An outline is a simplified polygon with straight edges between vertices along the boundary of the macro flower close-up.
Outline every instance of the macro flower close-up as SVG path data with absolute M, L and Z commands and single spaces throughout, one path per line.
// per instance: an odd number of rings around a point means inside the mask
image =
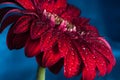
M 0 5 L 16 5 L 19 7 L 11 7 L 13 6 L 4 7 L 0 8 L 0 33 L 2 33 L 5 28 L 9 25 L 11 25 L 8 31 L 7 38 L 6 40 L 8 48 L 11 50 L 24 48 L 25 55 L 28 57 L 35 57 L 38 64 L 40 68 L 40 72 L 42 68 L 43 69 L 48 68 L 52 73 L 57 74 L 59 73 L 63 66 L 64 70 L 64 76 L 67 78 L 71 78 L 77 76 L 81 73 L 81 80 L 93 80 L 98 76 L 104 76 L 109 73 L 110 73 L 112 69 L 115 65 L 116 61 L 113 55 L 112 50 L 109 44 L 104 37 L 101 36 L 96 28 L 89 23 L 89 19 L 82 17 L 81 16 L 81 11 L 76 7 L 75 6 L 68 3 L 67 0 L 16 0 L 12 1 L 8 0 L 1 0 Z M 38 71 L 38 79 L 36 80 L 44 80 L 44 77 L 41 77 L 41 73 L 40 75 Z

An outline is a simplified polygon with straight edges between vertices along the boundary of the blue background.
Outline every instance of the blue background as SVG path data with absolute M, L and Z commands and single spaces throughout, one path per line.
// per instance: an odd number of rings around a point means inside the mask
M 95 80 L 120 80 L 120 1 L 118 0 L 68 0 L 68 2 L 76 6 L 81 9 L 82 13 L 81 15 L 83 16 L 91 19 L 90 23 L 98 28 L 99 31 L 101 35 L 105 37 L 112 47 L 113 51 L 114 56 L 115 54 L 116 60 L 117 62 L 115 67 L 113 69 L 111 73 L 106 75 L 105 77 L 97 77 L 97 79 Z M 0 35 L 0 80 L 35 80 L 36 78 L 37 66 L 37 62 L 36 64 L 35 58 L 29 58 L 25 57 L 24 53 L 24 49 L 18 50 L 11 50 L 13 51 L 8 50 L 7 46 L 6 45 L 6 37 L 8 29 L 8 28 L 1 34 Z M 80 80 L 80 76 L 69 79 L 66 79 L 63 74 L 63 70 L 62 68 L 61 72 L 57 75 L 52 74 L 47 68 L 46 75 L 46 80 Z

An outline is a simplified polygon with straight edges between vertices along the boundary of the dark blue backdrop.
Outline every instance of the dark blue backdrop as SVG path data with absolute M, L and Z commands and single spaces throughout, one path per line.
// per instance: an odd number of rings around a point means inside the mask
M 97 27 L 100 32 L 100 34 L 106 38 L 109 42 L 111 45 L 113 50 L 113 54 L 115 55 L 117 61 L 116 65 L 110 74 L 108 74 L 104 77 L 99 77 L 95 80 L 120 80 L 120 53 L 119 55 L 120 49 L 120 1 L 118 0 L 68 0 L 69 2 L 70 3 L 80 8 L 82 12 L 82 16 L 86 17 L 91 19 L 91 24 Z M 6 36 L 8 29 L 7 29 L 1 34 L 0 35 L 0 80 L 35 80 L 37 68 L 37 63 L 35 62 L 35 58 L 29 58 L 25 57 L 24 53 L 24 49 L 18 50 L 11 50 L 13 51 L 8 50 L 7 46 L 6 45 Z M 47 70 L 46 73 L 46 80 L 67 80 L 63 75 L 63 70 L 57 75 L 53 75 L 52 73 Z M 68 80 L 79 80 L 80 76 L 76 77 L 73 78 Z

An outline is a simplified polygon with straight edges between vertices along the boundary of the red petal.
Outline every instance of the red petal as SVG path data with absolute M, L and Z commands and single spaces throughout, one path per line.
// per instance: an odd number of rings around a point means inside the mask
M 12 8 L 7 8 L 9 7 L 0 9 L 0 15 L 1 13 L 0 18 L 0 22 L 1 20 L 5 14 L 6 13 L 11 9 L 14 9 Z
M 98 39 L 93 39 L 91 40 L 93 45 L 93 47 L 97 52 L 98 50 L 99 54 L 103 55 L 106 59 L 106 63 L 108 61 L 109 64 L 106 65 L 108 65 L 107 72 L 110 72 L 111 71 L 113 66 L 114 66 L 116 62 L 114 57 L 112 53 L 111 47 L 110 46 L 107 42 L 106 40 L 101 37 L 96 38 Z
M 42 48 L 42 51 L 46 51 L 50 49 L 51 47 L 52 49 L 52 46 L 56 41 L 58 39 L 58 35 L 57 31 L 54 31 L 51 29 L 49 30 L 42 35 L 41 36 L 41 44 L 40 44 Z
M 0 0 L 0 3 L 9 1 L 7 0 Z M 8 0 L 11 1 L 15 1 L 13 0 Z
M 35 9 L 31 1 L 32 0 L 15 0 L 20 4 L 26 9 L 34 10 Z
M 98 30 L 97 31 L 96 27 L 90 25 L 86 25 L 86 27 L 85 27 L 87 32 L 87 36 L 85 37 L 96 37 L 100 36 Z
M 78 75 L 78 74 L 80 71 L 80 66 L 81 62 L 79 58 L 79 56 L 72 48 L 70 49 L 69 50 L 69 51 L 65 57 L 64 62 L 64 73 L 67 78 L 70 78 L 74 76 Z
M 45 24 L 39 23 L 37 25 L 37 21 L 34 21 L 32 25 L 31 26 L 30 32 L 32 40 L 33 39 L 35 39 L 40 38 L 41 34 L 47 31 L 49 26 Z
M 63 57 L 60 53 L 56 53 L 51 50 L 48 50 L 47 52 L 46 50 L 43 56 L 42 62 L 45 67 L 50 67 L 54 65 L 56 63 Z
M 16 35 L 13 40 L 13 44 L 15 48 L 15 49 L 19 49 L 23 47 L 24 47 L 28 37 L 28 33 L 24 33 L 22 34 Z
M 20 15 L 18 15 L 21 11 L 17 9 L 13 9 L 8 11 L 4 16 L 1 21 L 1 19 L 0 32 L 2 32 L 7 26 L 16 20 L 20 17 Z M 18 13 L 17 15 L 15 14 L 10 16 L 7 15 L 13 14 L 13 13 Z M 7 16 L 8 16 L 8 17 Z
M 99 70 L 100 74 L 98 75 L 103 76 L 106 74 L 107 70 L 107 63 L 103 56 L 99 54 L 96 50 L 92 49 L 91 49 L 94 55 L 94 57 L 93 57 L 96 62 L 97 69 Z
M 89 19 L 82 17 L 80 18 L 79 19 L 79 25 L 83 26 L 88 24 L 90 20 L 91 19 Z
M 73 19 L 72 22 L 72 23 L 76 25 L 76 26 L 80 31 L 80 28 L 85 26 L 88 25 L 90 20 L 86 18 L 82 17 L 77 17 Z
M 40 67 L 41 65 L 43 68 L 42 63 L 42 58 L 44 53 L 42 52 L 41 52 L 37 55 L 36 56 L 36 60 Z
M 71 47 L 69 46 L 69 48 L 67 46 L 68 46 L 68 42 L 70 42 L 68 41 L 69 40 L 67 35 L 64 35 L 64 34 L 60 34 L 58 42 L 59 45 L 58 46 L 59 46 L 59 51 L 60 51 L 60 53 L 62 53 L 63 54 L 63 56 L 66 56 L 67 53 L 68 53 L 68 50 Z M 67 40 L 67 41 L 66 40 Z M 67 41 L 68 41 L 68 42 Z
M 66 14 L 68 14 L 68 16 L 79 17 L 80 13 L 80 10 L 77 8 L 73 6 L 68 4 L 66 12 L 63 13 L 63 15 Z M 74 15 L 73 13 L 74 11 Z
M 45 3 L 44 1 L 41 7 L 42 10 L 46 9 L 47 11 L 52 13 L 54 9 L 53 6 L 54 8 L 54 4 L 52 3 L 53 4 L 48 4 L 47 0 Z
M 84 67 L 82 73 L 82 79 L 85 80 L 94 80 L 94 79 L 96 75 L 96 69 L 95 60 L 93 58 L 94 56 L 86 46 L 87 45 L 83 44 L 76 43 L 76 45 L 80 54 L 80 55 L 82 58 L 84 65 Z
M 29 16 L 23 16 L 19 18 L 14 26 L 15 26 L 14 34 L 15 32 L 17 34 L 26 32 L 29 28 L 31 24 L 31 17 Z
M 75 52 L 75 49 L 67 35 L 64 35 L 60 37 L 59 41 L 58 45 L 59 43 L 59 49 L 62 55 L 65 56 L 64 61 L 64 75 L 68 78 L 70 78 L 74 76 L 78 75 L 78 74 L 80 71 L 80 65 L 81 63 L 80 58 L 77 52 L 76 50 Z
M 57 0 L 54 5 L 54 9 L 53 7 L 54 11 L 53 12 L 58 15 L 62 15 L 60 14 L 62 13 L 66 10 L 67 4 L 67 0 Z
M 89 25 L 87 25 L 86 28 L 86 30 L 92 31 L 98 33 L 98 31 L 96 27 Z
M 11 2 L 15 2 L 15 0 L 0 0 L 0 4 L 2 2 L 9 2 L 7 1 Z
M 8 1 L 6 0 L 0 0 L 0 4 L 2 2 Z
M 64 59 L 60 59 L 57 63 L 50 67 L 49 66 L 49 70 L 55 74 L 59 74 L 58 73 L 61 69 L 63 65 L 64 61 Z
M 0 31 L 1 32 L 10 24 L 16 21 L 20 16 L 16 15 L 13 15 L 8 17 L 2 22 L 1 26 Z
M 10 28 L 10 29 L 7 36 L 7 44 L 9 49 L 19 49 L 23 47 L 24 47 L 25 44 L 28 36 L 28 33 L 21 34 L 17 35 L 13 33 L 14 29 L 14 27 Z
M 43 3 L 42 2 L 41 0 L 31 0 L 31 1 L 36 9 L 39 9 L 39 4 Z
M 64 12 L 66 8 L 67 2 L 66 0 L 58 0 L 54 1 L 54 0 L 49 1 L 51 2 L 48 1 L 44 1 L 41 7 L 41 9 L 45 9 L 49 12 L 59 15 Z
M 55 6 L 57 7 L 54 8 L 66 7 L 67 1 L 68 0 L 57 0 L 56 2 L 54 1 L 55 2 Z
M 95 60 L 96 66 L 99 72 L 99 73 L 100 76 L 104 76 L 106 74 L 107 70 L 107 65 L 108 61 L 105 60 L 107 59 L 103 58 L 105 57 L 100 54 L 99 53 L 99 52 L 94 49 L 90 44 L 89 46 L 88 46 L 90 50 L 93 55 L 93 59 Z
M 25 52 L 26 56 L 30 57 L 38 55 L 41 51 L 40 40 L 41 39 L 33 40 L 29 38 L 27 41 L 27 42 L 25 46 Z
M 13 34 L 14 28 L 15 27 L 11 27 L 8 32 L 7 37 L 7 44 L 9 49 L 14 49 L 13 40 L 13 39 L 15 36 L 14 32 Z
M 79 17 L 80 13 L 80 10 L 73 6 L 69 5 L 67 6 L 67 10 L 60 16 L 66 20 L 70 21 L 71 22 L 72 21 L 74 17 Z M 73 13 L 74 11 L 74 15 Z M 72 17 L 71 18 L 71 16 L 72 16 Z

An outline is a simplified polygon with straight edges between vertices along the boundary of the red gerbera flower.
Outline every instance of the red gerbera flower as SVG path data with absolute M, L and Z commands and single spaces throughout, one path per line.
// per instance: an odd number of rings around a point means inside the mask
M 2 8 L 0 13 L 2 16 L 0 31 L 1 33 L 7 26 L 8 25 L 12 23 L 12 25 L 8 33 L 7 38 L 7 44 L 9 49 L 18 49 L 24 47 L 25 47 L 25 55 L 29 57 L 37 56 L 36 57 L 36 59 L 39 65 L 43 67 L 47 67 L 54 73 L 58 73 L 60 69 L 64 66 L 64 75 L 68 78 L 70 78 L 79 74 L 80 73 L 82 73 L 82 80 L 93 80 L 95 77 L 97 72 L 99 71 L 99 75 L 104 76 L 105 74 L 110 72 L 115 64 L 115 59 L 112 53 L 112 51 L 109 45 L 105 39 L 99 35 L 97 29 L 89 24 L 89 20 L 80 16 L 80 10 L 72 5 L 68 4 L 66 0 L 16 0 L 13 2 L 5 2 L 5 0 L 1 0 L 2 4 L 7 4 L 18 5 L 24 8 L 24 9 L 16 7 L 12 7 L 8 6 L 7 8 Z

